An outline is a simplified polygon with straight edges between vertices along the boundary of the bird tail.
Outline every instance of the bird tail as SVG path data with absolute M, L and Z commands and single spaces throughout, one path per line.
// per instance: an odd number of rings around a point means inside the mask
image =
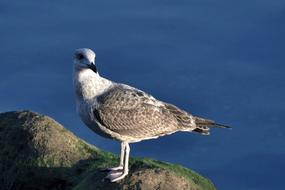
M 229 126 L 225 125 L 216 123 L 215 121 L 211 120 L 198 117 L 194 117 L 195 121 L 196 127 L 193 131 L 199 133 L 203 135 L 209 135 L 210 128 L 232 128 Z

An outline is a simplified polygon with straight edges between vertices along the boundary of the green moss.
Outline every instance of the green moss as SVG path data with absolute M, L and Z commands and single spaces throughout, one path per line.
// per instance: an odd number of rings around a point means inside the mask
M 141 167 L 159 168 L 175 172 L 178 175 L 184 177 L 190 181 L 193 182 L 199 186 L 203 189 L 211 190 L 215 190 L 215 188 L 212 182 L 209 180 L 201 176 L 192 170 L 189 169 L 181 166 L 182 165 L 173 164 L 165 162 L 157 161 L 152 159 L 146 158 L 138 158 L 134 159 L 131 159 L 131 165 L 141 165 Z
M 59 161 L 56 155 L 49 155 L 45 156 L 39 157 L 35 159 L 38 167 L 48 167 L 46 168 L 55 167 L 60 167 L 62 166 L 62 162 L 60 162 L 60 159 Z M 68 159 L 65 164 L 64 162 L 64 165 L 72 167 L 71 163 L 68 162 Z
M 99 150 L 98 148 L 92 145 L 91 145 L 80 139 L 79 139 L 76 144 L 77 145 L 75 145 L 80 153 L 83 154 L 96 155 Z
M 215 190 L 213 183 L 209 180 L 201 176 L 195 172 L 189 169 L 183 167 L 179 165 L 165 162 L 157 161 L 152 159 L 146 158 L 131 158 L 130 161 L 130 167 L 132 170 L 136 170 L 140 168 L 148 168 L 152 169 L 157 168 L 166 170 L 171 171 L 178 175 L 183 177 L 188 180 L 192 183 L 198 186 L 196 187 L 200 189 L 211 190 Z M 119 157 L 111 153 L 103 151 L 96 149 L 96 157 L 89 161 L 88 167 L 85 172 L 87 172 L 85 176 L 88 176 L 88 174 L 91 174 L 99 170 L 105 169 L 110 167 L 115 166 L 119 163 Z M 77 189 L 85 189 L 88 184 L 91 185 L 87 182 L 90 180 L 86 179 L 85 179 L 74 190 Z
M 179 165 L 163 162 L 157 161 L 147 158 L 134 158 L 136 159 L 131 159 L 130 164 L 131 171 L 136 171 L 140 169 L 147 169 L 145 168 L 154 169 L 160 169 L 167 170 L 176 174 L 190 181 L 193 186 L 191 186 L 191 189 L 208 190 L 215 190 L 215 188 L 211 181 L 210 181 L 191 170 L 183 167 Z M 108 152 L 100 151 L 97 156 L 97 158 L 89 162 L 89 166 L 86 170 L 85 176 L 81 179 L 79 184 L 72 189 L 75 190 L 87 190 L 94 186 L 95 181 L 103 178 L 107 174 L 98 172 L 99 170 L 118 165 L 119 158 Z M 96 189 L 112 189 L 112 186 L 103 183 L 101 184 L 96 183 Z M 122 189 L 117 187 L 114 189 Z
M 105 169 L 110 167 L 115 166 L 119 163 L 119 157 L 109 152 L 101 151 L 102 150 L 97 150 L 96 153 L 96 157 L 93 158 L 91 163 L 90 166 L 89 170 L 100 169 Z
M 15 189 L 22 187 L 28 189 L 57 189 L 68 190 L 74 188 L 79 190 L 92 188 L 95 183 L 98 189 L 105 189 L 106 185 L 111 189 L 120 189 L 116 183 L 103 183 L 102 180 L 107 172 L 100 172 L 100 170 L 119 165 L 119 157 L 109 152 L 103 151 L 91 145 L 76 137 L 62 126 L 50 118 L 31 112 L 26 111 L 24 112 L 12 112 L 0 114 L 0 186 L 5 188 L 12 187 Z M 130 158 L 130 172 L 135 172 L 141 169 L 151 169 L 156 168 L 170 171 L 179 176 L 190 181 L 194 189 L 205 190 L 216 190 L 210 181 L 191 170 L 175 164 L 157 161 L 147 158 Z

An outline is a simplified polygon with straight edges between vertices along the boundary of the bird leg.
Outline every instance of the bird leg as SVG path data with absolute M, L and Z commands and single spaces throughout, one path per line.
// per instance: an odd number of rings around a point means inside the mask
M 123 162 L 123 171 L 110 171 L 107 176 L 106 178 L 110 179 L 111 182 L 115 182 L 120 180 L 124 178 L 128 173 L 128 168 L 129 158 L 130 148 L 128 143 L 126 142 L 121 142 L 124 143 L 124 153 L 125 153 L 123 157 L 124 157 Z
M 125 150 L 126 146 L 124 142 L 121 142 L 121 149 L 120 158 L 120 162 L 119 166 L 115 167 L 108 168 L 107 171 L 112 171 L 123 170 L 124 158 L 125 154 Z

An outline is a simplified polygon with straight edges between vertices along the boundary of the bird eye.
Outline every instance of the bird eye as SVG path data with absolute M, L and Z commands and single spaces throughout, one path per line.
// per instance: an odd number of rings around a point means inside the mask
M 76 57 L 78 60 L 81 60 L 85 57 L 81 54 L 77 54 Z

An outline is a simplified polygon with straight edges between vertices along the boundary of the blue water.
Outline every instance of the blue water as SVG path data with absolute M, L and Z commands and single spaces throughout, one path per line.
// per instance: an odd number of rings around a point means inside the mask
M 75 111 L 72 81 L 72 64 L 71 59 L 74 49 L 81 47 L 89 47 L 96 51 L 98 68 L 101 75 L 113 80 L 129 84 L 148 92 L 157 98 L 174 104 L 194 114 L 233 126 L 233 130 L 212 130 L 211 136 L 202 136 L 186 133 L 178 133 L 155 140 L 146 141 L 131 145 L 131 156 L 148 157 L 180 164 L 193 169 L 212 180 L 219 190 L 284 190 L 285 152 L 284 124 L 285 110 L 285 23 L 285 1 L 255 0 L 240 1 L 226 0 L 213 1 L 209 0 L 188 0 L 164 1 L 152 0 L 136 1 L 132 0 L 76 1 L 65 0 L 57 1 L 38 1 L 34 0 L 20 1 L 0 1 L 0 111 L 23 109 L 29 109 L 46 114 L 54 118 L 83 139 L 103 149 L 118 153 L 119 143 L 104 139 L 96 135 L 83 125 Z

